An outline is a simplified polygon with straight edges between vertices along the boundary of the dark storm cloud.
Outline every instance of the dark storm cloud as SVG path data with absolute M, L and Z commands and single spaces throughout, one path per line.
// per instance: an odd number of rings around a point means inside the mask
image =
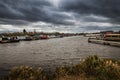
M 43 5 L 47 5 L 45 1 L 36 0 L 32 1 L 34 0 L 16 0 L 18 1 L 14 0 L 1 0 L 0 5 L 0 16 L 1 18 L 10 19 L 21 19 L 25 20 L 34 21 L 39 19 L 39 16 L 42 17 L 38 14 L 42 14 L 43 13 L 42 9 L 41 9 Z M 35 18 L 35 16 L 36 16 L 39 15 L 38 17 Z
M 94 31 L 94 30 L 98 31 L 111 30 L 120 30 L 120 27 L 118 26 L 117 26 L 112 27 L 114 26 L 110 27 L 102 26 L 104 27 L 96 26 L 88 26 L 86 27 L 81 27 L 85 30 L 90 31 Z
M 114 21 L 115 21 L 115 22 L 120 20 L 120 0 L 71 0 L 67 1 L 69 0 L 64 0 L 62 4 L 65 4 L 60 7 L 67 11 L 70 11 L 75 12 L 80 14 L 80 16 L 85 15 L 91 14 L 98 15 L 99 15 L 110 18 Z
M 63 15 L 65 14 L 59 14 L 59 10 L 57 11 L 56 9 L 56 12 L 53 12 L 51 14 L 51 10 L 54 10 L 55 11 L 54 6 L 47 0 L 1 0 L 0 3 L 0 23 L 13 24 L 22 24 L 22 21 L 24 25 L 24 21 L 34 22 L 41 21 L 52 23 L 59 24 L 63 24 L 67 25 L 72 23 L 64 21 L 67 17 L 68 18 L 70 17 Z
M 9 24 L 16 25 L 28 25 L 30 23 L 28 21 L 20 20 L 10 19 L 6 19 L 0 18 L 0 24 L 9 25 Z
M 9 26 L 12 26 L 12 28 L 17 28 L 17 29 L 21 27 L 24 28 L 29 28 L 33 29 L 34 28 L 38 28 L 48 30 L 53 30 L 57 31 L 61 30 L 66 31 L 64 30 L 70 31 L 68 30 L 72 31 L 77 32 L 75 31 L 90 30 L 111 30 L 109 29 L 116 30 L 116 29 L 120 30 L 120 7 L 120 1 L 118 0 L 58 0 L 60 1 L 56 0 L 0 0 L 0 29 L 2 29 L 1 26 L 4 27 L 4 26 L 9 28 Z M 23 27 L 21 26 L 22 24 L 23 26 Z M 106 25 L 108 26 L 105 26 Z
M 58 24 L 62 24 L 69 25 L 73 24 L 73 23 L 65 21 L 66 19 L 70 19 L 70 17 L 66 15 L 62 14 L 60 14 L 62 9 L 66 11 L 70 11 L 76 13 L 78 13 L 77 18 L 81 16 L 84 16 L 92 14 L 97 15 L 98 15 L 110 18 L 113 22 L 116 22 L 120 20 L 120 5 L 120 0 L 68 0 L 60 0 L 60 6 L 57 10 L 49 1 L 50 0 L 16 0 L 1 0 L 0 5 L 0 18 L 4 19 L 8 19 L 7 23 L 9 24 L 9 20 L 11 19 L 16 20 L 23 20 L 32 22 L 43 21 Z M 86 21 L 99 21 L 101 20 L 93 19 L 88 17 L 83 19 Z M 18 23 L 18 22 L 19 21 L 15 22 Z M 75 16 L 74 14 L 73 16 Z M 53 11 L 55 12 L 52 12 Z M 11 24 L 11 21 L 10 22 Z

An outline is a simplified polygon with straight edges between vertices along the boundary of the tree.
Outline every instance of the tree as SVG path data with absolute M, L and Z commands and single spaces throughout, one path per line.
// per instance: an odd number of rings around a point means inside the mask
M 23 29 L 23 33 L 25 34 L 27 32 L 26 29 Z

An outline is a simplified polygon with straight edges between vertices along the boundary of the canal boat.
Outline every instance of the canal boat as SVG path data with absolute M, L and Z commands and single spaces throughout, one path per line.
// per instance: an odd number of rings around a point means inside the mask
M 41 37 L 40 35 L 40 39 L 48 39 L 50 38 L 46 35 L 42 35 Z
M 63 35 L 56 35 L 56 38 L 63 38 Z
M 26 36 L 24 40 L 25 41 L 29 41 L 33 40 L 33 38 L 29 36 Z
M 6 37 L 3 38 L 2 37 L 0 43 L 9 43 L 11 41 Z
M 18 39 L 14 39 L 16 40 L 11 40 L 8 42 L 13 43 L 21 41 Z
M 34 35 L 33 38 L 35 40 L 39 40 L 40 38 L 40 36 L 38 35 Z
M 109 41 L 120 41 L 120 34 L 106 34 L 104 38 L 104 40 Z
M 2 38 L 2 40 L 0 42 L 1 43 L 13 43 L 21 41 L 18 39 L 11 38 L 13 39 L 10 38 L 10 39 L 6 37 Z
M 21 41 L 17 38 L 19 37 L 10 37 L 9 42 L 13 43 L 14 42 L 18 42 Z

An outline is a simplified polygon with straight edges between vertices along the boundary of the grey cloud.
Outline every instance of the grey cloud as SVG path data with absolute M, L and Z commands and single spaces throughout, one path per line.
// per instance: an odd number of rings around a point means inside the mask
M 42 7 L 43 5 L 47 5 L 45 1 L 37 0 L 32 1 L 34 0 L 16 0 L 18 1 L 14 0 L 1 0 L 0 7 L 1 5 L 0 10 L 0 18 L 9 19 L 22 20 L 35 21 L 39 20 L 39 18 L 43 16 L 44 14 L 43 10 L 42 12 Z M 38 15 L 41 14 L 42 16 Z
M 119 0 L 60 0 L 59 6 L 57 7 L 56 7 L 48 0 L 1 0 L 0 5 L 0 25 L 4 24 L 5 25 L 13 25 L 15 28 L 17 24 L 18 25 L 17 28 L 22 26 L 23 24 L 23 28 L 30 25 L 31 27 L 36 28 L 46 29 L 47 26 L 47 29 L 59 30 L 63 30 L 78 31 L 78 32 L 84 30 L 111 30 L 109 29 L 116 30 L 120 30 L 120 26 L 102 26 L 86 25 L 88 23 L 91 22 L 97 22 L 95 23 L 99 25 L 99 22 L 102 23 L 120 24 L 120 4 L 119 6 L 120 2 Z M 47 25 L 31 25 L 32 23 L 36 23 L 38 22 L 43 22 Z M 86 23 L 86 24 L 84 24 L 81 23 L 81 22 Z M 55 27 L 57 26 L 58 28 Z M 49 25 L 50 24 L 52 25 Z
M 0 18 L 0 24 L 9 25 L 9 24 L 16 25 L 28 25 L 30 22 L 23 20 L 21 20 L 9 19 Z
M 110 21 L 109 18 L 104 17 L 100 16 L 92 15 L 88 15 L 81 18 L 83 19 L 83 20 L 87 22 L 105 22 L 103 23 L 108 22 Z
M 1 0 L 0 5 L 1 5 L 0 9 L 1 13 L 0 16 L 1 18 L 16 19 L 26 19 L 31 17 L 32 20 L 33 16 L 33 13 L 35 16 L 36 14 L 34 14 L 36 12 L 37 13 L 38 11 L 41 12 L 43 11 L 37 9 L 39 8 L 36 7 L 40 7 L 41 9 L 41 5 L 46 5 L 45 4 L 46 2 L 45 1 L 37 0 L 32 1 L 34 0 L 16 0 L 18 1 L 14 0 Z M 42 3 L 44 2 L 44 4 Z M 38 4 L 39 2 L 39 6 Z
M 92 31 L 96 30 L 98 31 L 111 30 L 119 30 L 120 28 L 120 26 L 108 26 L 110 27 L 102 26 L 104 27 L 96 26 L 85 26 L 87 27 L 83 27 L 82 26 L 83 30 L 88 31 Z
M 0 5 L 0 18 L 4 19 L 8 19 L 8 20 L 4 22 L 10 24 L 8 23 L 14 24 L 13 23 L 12 21 L 9 22 L 10 18 L 12 20 L 20 20 L 32 22 L 42 21 L 50 23 L 61 24 L 68 25 L 72 24 L 72 23 L 65 21 L 64 20 L 68 18 L 69 20 L 69 17 L 62 14 L 58 14 L 60 13 L 58 9 L 57 11 L 51 4 L 48 0 L 16 0 L 18 1 L 14 0 L 1 0 Z M 19 21 L 15 22 L 15 24 L 18 23 L 19 25 Z M 52 10 L 53 10 L 55 11 L 51 13 Z M 1 21 L 3 21 L 2 19 Z
M 80 16 L 83 15 L 87 14 L 85 15 L 91 14 L 98 15 L 110 18 L 115 21 L 115 22 L 120 20 L 120 16 L 119 18 L 120 14 L 120 7 L 119 3 L 120 5 L 120 0 L 78 0 L 80 1 L 76 0 L 69 0 L 71 1 L 64 0 L 63 3 L 63 4 L 65 4 L 60 7 L 67 11 L 71 11 L 76 12 L 80 14 Z

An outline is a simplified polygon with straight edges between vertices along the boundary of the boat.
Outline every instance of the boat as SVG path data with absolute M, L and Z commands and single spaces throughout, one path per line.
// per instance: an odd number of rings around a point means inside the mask
M 63 38 L 63 35 L 57 35 L 56 38 Z
M 33 38 L 35 40 L 39 40 L 40 38 L 40 36 L 38 35 L 34 35 Z
M 120 41 L 120 34 L 106 34 L 103 40 L 110 41 Z
M 19 42 L 21 40 L 18 39 L 14 39 L 16 40 L 10 40 L 10 43 Z
M 13 38 L 8 39 L 10 38 L 4 37 L 3 37 L 0 42 L 1 43 L 13 43 L 21 41 L 20 40 L 12 37 Z
M 40 35 L 40 39 L 48 39 L 50 38 L 46 35 L 42 35 L 41 37 Z
M 26 36 L 24 40 L 25 41 L 29 41 L 33 40 L 33 38 L 29 36 Z
M 8 38 L 7 37 L 3 37 L 3 39 L 2 37 L 0 43 L 9 43 L 10 42 Z
M 21 41 L 17 38 L 19 37 L 10 37 L 9 42 L 13 43 L 14 42 L 18 42 Z

